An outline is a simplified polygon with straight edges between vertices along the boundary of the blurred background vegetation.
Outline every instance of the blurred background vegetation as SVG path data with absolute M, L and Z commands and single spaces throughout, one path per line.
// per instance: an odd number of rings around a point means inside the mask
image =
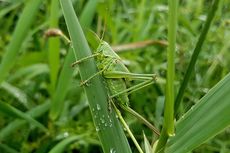
M 50 42 L 44 36 L 44 32 L 50 27 L 58 27 L 67 35 L 67 31 L 60 7 L 56 11 L 57 19 L 59 20 L 57 25 L 51 23 L 51 1 L 43 1 L 39 4 L 38 11 L 35 15 L 35 19 L 27 30 L 25 37 L 17 51 L 17 57 L 9 61 L 14 63 L 8 74 L 4 79 L 0 86 L 0 101 L 7 103 L 23 112 L 27 112 L 38 121 L 48 128 L 49 134 L 45 133 L 39 129 L 21 120 L 15 120 L 14 116 L 4 114 L 0 116 L 0 144 L 1 152 L 6 152 L 45 153 L 55 146 L 59 141 L 68 136 L 86 134 L 87 136 L 73 143 L 65 149 L 65 152 L 102 152 L 101 148 L 88 106 L 87 99 L 82 88 L 79 85 L 80 79 L 77 68 L 69 68 L 73 74 L 65 83 L 68 85 L 64 88 L 57 89 L 60 76 L 68 50 L 68 44 L 64 41 L 55 40 L 56 51 L 55 49 L 51 55 L 50 48 Z M 109 0 L 105 1 L 101 0 L 96 0 L 92 2 L 85 0 L 74 0 L 73 3 L 77 14 L 80 18 L 83 29 L 91 29 L 100 35 L 104 31 L 105 33 L 103 39 L 115 48 L 125 44 L 134 43 L 136 47 L 117 51 L 131 72 L 142 73 L 154 73 L 164 78 L 166 77 L 166 54 L 167 46 L 164 44 L 149 44 L 144 47 L 138 47 L 141 41 L 162 41 L 167 44 L 167 20 L 168 6 L 166 0 L 153 0 L 155 1 L 143 0 L 139 1 L 135 0 Z M 222 0 L 216 16 L 212 24 L 198 60 L 194 74 L 188 85 L 182 105 L 177 116 L 181 116 L 205 94 L 212 87 L 228 73 L 230 69 L 230 56 L 229 52 L 230 46 L 230 2 L 227 0 Z M 205 0 L 194 1 L 192 0 L 181 0 L 179 5 L 178 16 L 177 44 L 176 61 L 176 83 L 175 87 L 177 91 L 182 80 L 196 42 L 207 14 L 211 1 Z M 137 92 L 130 95 L 130 106 L 161 129 L 163 119 L 164 85 L 157 84 L 145 88 Z M 13 33 L 22 12 L 28 2 L 25 0 L 1 0 L 0 5 L 0 56 L 1 62 L 7 49 L 8 45 L 13 39 Z M 230 152 L 230 129 L 226 130 L 193 151 L 199 153 Z M 142 125 L 134 118 L 124 113 L 125 118 L 131 129 L 141 144 L 143 141 L 143 131 L 150 140 L 153 138 L 152 133 L 149 129 Z M 49 111 L 50 103 L 54 99 L 60 99 L 64 105 L 59 117 L 55 119 L 50 119 Z M 130 86 L 136 83 L 132 81 L 127 83 Z M 131 142 L 130 140 L 131 147 L 135 148 Z

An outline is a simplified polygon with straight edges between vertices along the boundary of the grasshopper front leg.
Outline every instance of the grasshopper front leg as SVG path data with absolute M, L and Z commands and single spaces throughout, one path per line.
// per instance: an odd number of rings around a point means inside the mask
M 91 76 L 86 80 L 82 81 L 80 85 L 82 86 L 83 85 L 87 84 L 87 82 L 88 82 L 92 79 L 98 75 L 102 74 L 103 72 L 107 70 L 110 66 L 114 64 L 115 60 L 114 62 L 114 59 L 109 59 L 111 60 L 107 63 L 108 64 L 104 66 L 104 68 Z
M 74 66 L 79 64 L 91 58 L 92 58 L 96 57 L 100 55 L 101 54 L 98 53 L 94 54 L 90 56 L 85 57 L 79 60 L 78 60 L 71 64 L 71 67 L 75 67 Z

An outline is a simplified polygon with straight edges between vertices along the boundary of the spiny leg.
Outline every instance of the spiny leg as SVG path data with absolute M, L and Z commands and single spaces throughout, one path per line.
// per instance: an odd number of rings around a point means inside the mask
M 155 81 L 156 75 L 154 74 L 144 74 L 132 73 L 120 71 L 109 71 L 105 73 L 104 72 L 104 77 L 107 78 L 113 78 L 111 79 L 120 78 L 124 78 L 134 80 L 152 80 L 154 79 Z
M 74 66 L 79 64 L 91 58 L 98 57 L 96 56 L 102 55 L 100 53 L 97 53 L 93 54 L 89 56 L 83 58 L 79 60 L 78 60 L 71 64 L 71 67 L 75 67 Z M 111 56 L 107 55 L 104 57 L 108 57 L 112 59 L 112 58 L 117 60 L 117 59 Z
M 160 136 L 160 133 L 156 127 L 154 126 L 142 116 L 138 113 L 129 107 L 124 105 L 118 105 L 122 107 L 121 108 L 125 110 L 141 121 L 143 123 L 155 133 L 159 136 Z
M 104 69 L 101 70 L 94 74 L 86 80 L 82 81 L 80 85 L 81 86 L 86 84 L 92 79 L 103 72 L 104 71 L 106 70 Z
M 143 123 L 153 131 L 159 136 L 160 134 L 156 127 L 155 127 L 143 117 L 139 114 L 133 110 L 129 107 L 125 105 L 121 105 L 123 104 L 119 105 L 121 108 L 127 111 L 142 122 Z M 140 89 L 141 88 L 142 88 L 151 84 L 153 84 L 152 80 L 148 80 L 146 81 L 145 81 L 139 84 L 127 89 L 116 94 L 109 97 L 110 101 L 112 101 L 112 97 L 113 98 L 121 94 L 129 92 L 130 93 Z
M 141 80 L 147 80 L 143 82 L 142 82 L 127 89 L 117 93 L 114 95 L 110 96 L 110 98 L 112 98 L 124 93 L 128 93 L 129 94 L 145 87 L 150 85 L 154 83 L 155 80 L 156 82 L 156 75 L 154 74 L 141 74 L 131 73 L 119 71 L 111 71 L 107 72 L 104 72 L 104 77 L 108 79 L 108 78 L 112 79 L 125 78 Z
M 125 93 L 129 94 L 138 90 L 145 87 L 150 85 L 154 83 L 153 81 L 156 80 L 155 75 L 151 74 L 148 74 L 143 76 L 151 76 L 153 77 L 148 77 L 148 80 L 147 80 L 136 85 L 120 92 L 109 97 L 111 99 L 115 97 L 120 95 L 121 94 Z M 138 119 L 148 127 L 152 130 L 153 130 L 159 137 L 160 133 L 157 129 L 156 127 L 155 127 L 143 117 L 139 114 L 133 110 L 129 107 L 125 105 L 118 105 L 122 108 L 130 113 L 135 117 Z M 135 74 L 136 77 L 137 75 L 137 79 L 140 79 L 140 76 L 142 76 L 142 74 L 138 74 L 138 75 Z M 124 78 L 124 76 L 121 76 L 121 78 Z M 127 74 L 131 74 L 133 73 L 129 73 Z M 119 74 L 121 74 L 120 72 Z M 125 76 L 127 76 L 126 74 Z M 130 78 L 130 75 L 129 76 Z
M 89 58 L 93 58 L 100 55 L 101 54 L 97 53 L 95 54 L 94 54 L 90 56 L 85 57 L 79 60 L 78 60 L 71 64 L 71 67 L 73 67 L 78 64 L 85 61 L 86 60 L 91 59 Z
M 112 98 L 113 98 L 120 95 L 124 93 L 128 93 L 129 94 L 140 89 L 141 89 L 154 83 L 152 80 L 147 80 L 145 81 L 140 83 L 129 88 L 127 88 L 127 89 L 117 93 L 109 97 Z
M 140 153 L 144 153 L 143 152 L 140 146 L 135 138 L 133 134 L 129 128 L 129 127 L 126 123 L 120 112 L 112 100 L 111 98 L 111 104 L 112 104 L 117 115 L 119 119 L 120 120 L 124 127 L 127 131 L 135 145 Z
M 141 83 L 129 88 L 130 92 L 129 90 L 127 94 L 130 94 L 141 89 L 153 84 L 154 82 L 152 80 L 148 80 L 146 81 L 145 81 Z
M 122 104 L 118 105 L 123 109 L 130 113 L 131 114 L 143 123 L 148 127 L 155 133 L 156 133 L 159 137 L 160 133 L 156 127 L 154 126 L 149 122 L 142 116 L 138 113 L 132 109 L 128 106 Z M 113 96 L 110 96 L 109 99 L 110 99 L 109 102 L 113 100 L 111 99 L 119 95 L 117 95 L 117 94 Z

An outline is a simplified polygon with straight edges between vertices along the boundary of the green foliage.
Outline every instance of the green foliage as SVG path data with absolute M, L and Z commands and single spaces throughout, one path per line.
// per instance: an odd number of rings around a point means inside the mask
M 34 19 L 36 14 L 38 10 L 38 8 L 41 2 L 41 0 L 32 0 L 34 1 L 27 2 L 24 10 L 21 15 L 14 32 L 11 40 L 9 44 L 6 49 L 6 52 L 3 57 L 2 60 L 0 67 L 0 74 L 1 72 L 0 82 L 2 82 L 8 74 L 10 70 L 10 69 L 13 65 L 16 57 L 27 34 L 31 24 Z
M 193 0 L 179 1 L 177 9 L 178 19 L 170 22 L 177 21 L 176 44 L 176 49 L 170 63 L 175 63 L 175 70 L 174 93 L 170 90 L 172 97 L 177 98 L 179 90 L 184 90 L 183 98 L 176 100 L 175 123 L 175 137 L 168 137 L 166 129 L 162 129 L 164 121 L 164 102 L 168 97 L 165 91 L 167 76 L 167 46 L 159 43 L 145 44 L 147 40 L 161 40 L 170 45 L 170 40 L 167 36 L 174 27 L 168 28 L 170 7 L 167 0 L 159 1 L 151 1 L 143 0 L 139 1 L 125 0 L 118 1 L 110 0 L 105 1 L 97 0 L 73 0 L 73 6 L 91 47 L 81 48 L 86 43 L 83 32 L 79 32 L 79 27 L 75 26 L 71 27 L 76 19 L 72 18 L 73 14 L 63 16 L 60 1 L 56 0 L 49 1 L 33 0 L 9 0 L 0 2 L 0 95 L 0 146 L 1 152 L 45 153 L 50 152 L 80 152 L 84 153 L 93 152 L 124 152 L 124 148 L 129 153 L 128 141 L 132 152 L 138 152 L 129 136 L 125 137 L 121 127 L 114 114 L 111 115 L 116 126 L 113 130 L 104 132 L 97 130 L 99 120 L 95 119 L 97 103 L 103 111 L 98 115 L 110 115 L 106 101 L 106 90 L 101 82 L 96 79 L 91 86 L 84 88 L 80 86 L 80 82 L 96 72 L 93 60 L 76 68 L 70 66 L 75 60 L 90 54 L 89 50 L 97 48 L 98 42 L 94 42 L 93 36 L 86 31 L 90 30 L 94 31 L 114 48 L 121 47 L 122 44 L 134 43 L 133 47 L 117 52 L 131 72 L 140 73 L 156 73 L 160 82 L 140 90 L 129 95 L 130 107 L 142 115 L 161 130 L 163 141 L 159 141 L 157 137 L 150 130 L 128 114 L 121 111 L 123 117 L 144 151 L 151 152 L 157 147 L 156 140 L 161 144 L 166 144 L 165 153 L 194 152 L 212 153 L 217 152 L 230 152 L 229 141 L 229 94 L 229 66 L 230 56 L 229 52 L 230 44 L 229 12 L 230 2 L 226 0 L 199 1 L 195 2 Z M 52 38 L 44 38 L 44 32 L 50 27 L 59 27 L 73 42 L 73 49 L 58 37 Z M 208 13 L 214 13 L 211 8 L 213 2 L 219 2 L 219 6 L 209 28 L 204 24 L 209 20 Z M 126 85 L 130 87 L 137 84 L 137 81 L 129 81 Z M 202 38 L 203 43 L 198 43 L 199 37 L 204 36 L 203 31 L 208 34 Z M 62 5 L 67 5 L 70 1 L 62 0 Z M 71 8 L 66 8 L 64 14 L 70 13 Z M 193 67 L 188 69 L 190 77 L 185 77 L 187 73 L 187 67 Z M 183 80 L 187 80 L 185 85 L 181 86 Z
M 212 137 L 216 134 L 227 128 L 230 123 L 230 120 L 225 116 L 229 116 L 229 109 L 230 105 L 229 101 L 230 95 L 229 96 L 230 88 L 230 74 L 229 74 L 209 91 L 202 99 L 183 116 L 181 118 L 178 122 L 176 126 L 177 131 L 175 137 L 172 138 L 168 145 L 166 152 L 175 152 L 182 153 L 190 151 Z
M 71 143 L 80 139 L 82 139 L 83 136 L 79 135 L 80 136 L 72 136 L 65 139 L 60 142 L 54 147 L 53 146 L 52 150 L 49 151 L 49 153 L 62 153 L 65 149 L 67 145 L 71 144 Z
M 45 131 L 47 131 L 47 129 L 41 124 L 35 120 L 31 117 L 17 109 L 3 102 L 0 102 L 0 112 L 10 117 L 16 118 L 20 118 L 24 119 L 33 125 L 38 127 Z

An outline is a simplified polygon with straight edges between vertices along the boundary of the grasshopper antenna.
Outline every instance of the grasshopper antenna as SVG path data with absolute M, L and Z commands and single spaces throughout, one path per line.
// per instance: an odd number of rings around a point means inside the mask
M 102 33 L 101 38 L 102 41 L 104 38 L 106 28 L 106 24 L 107 18 L 105 18 L 105 20 Z
M 107 14 L 106 12 L 106 15 L 104 17 L 104 22 L 103 29 L 101 37 L 100 41 L 101 39 L 101 42 L 104 38 L 105 33 L 107 25 L 107 20 L 108 22 L 107 18 L 108 20 L 109 11 L 108 10 L 108 6 L 106 9 Z

